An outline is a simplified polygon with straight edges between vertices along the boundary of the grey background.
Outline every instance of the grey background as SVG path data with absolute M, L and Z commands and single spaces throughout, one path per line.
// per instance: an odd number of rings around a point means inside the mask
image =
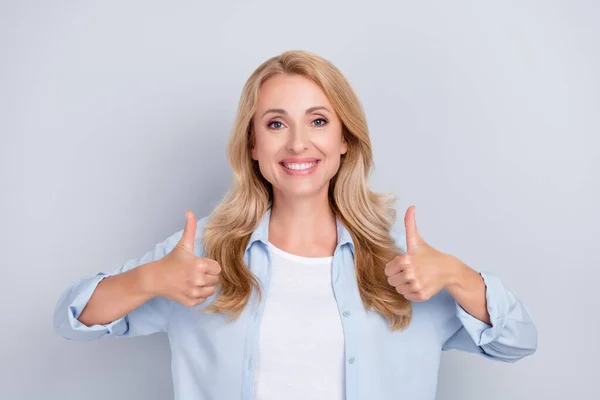
M 540 331 L 538 353 L 515 364 L 505 364 L 458 352 L 444 353 L 437 399 L 600 399 L 598 329 L 600 161 L 600 5 L 591 1 L 316 2 L 68 1 L 2 1 L 0 11 L 0 68 L 1 262 L 0 399 L 172 399 L 168 343 L 164 335 L 79 343 L 58 338 L 52 331 L 52 311 L 61 292 L 76 278 L 111 269 L 153 247 L 159 241 L 183 227 L 185 209 L 192 209 L 198 218 L 207 214 L 229 185 L 231 177 L 224 150 L 243 83 L 260 62 L 287 49 L 307 49 L 333 61 L 353 84 L 367 112 L 377 165 L 371 183 L 375 190 L 396 192 L 399 221 L 410 204 L 417 204 L 416 217 L 422 235 L 430 244 L 479 268 L 495 273 L 530 307 Z

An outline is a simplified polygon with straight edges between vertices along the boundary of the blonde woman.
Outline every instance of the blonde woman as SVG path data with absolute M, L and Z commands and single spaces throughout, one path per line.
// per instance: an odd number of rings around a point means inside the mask
M 234 178 L 231 189 L 209 216 L 198 219 L 188 210 L 184 229 L 165 239 L 142 257 L 130 260 L 111 273 L 84 278 L 70 286 L 59 299 L 54 316 L 55 330 L 71 340 L 87 340 L 110 336 L 134 336 L 166 331 L 171 346 L 174 395 L 177 400 L 374 399 L 435 399 L 440 352 L 451 348 L 476 353 L 491 359 L 514 362 L 536 351 L 538 331 L 525 306 L 494 275 L 475 271 L 454 256 L 436 250 L 421 237 L 417 229 L 414 205 L 404 215 L 404 229 L 393 229 L 396 216 L 392 200 L 369 190 L 368 179 L 373 160 L 365 114 L 350 84 L 332 63 L 307 51 L 288 51 L 261 64 L 244 85 L 235 124 L 228 143 L 228 155 Z

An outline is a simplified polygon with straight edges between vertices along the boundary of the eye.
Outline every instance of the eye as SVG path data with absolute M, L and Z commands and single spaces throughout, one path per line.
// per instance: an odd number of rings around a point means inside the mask
M 316 125 L 318 127 L 324 126 L 328 121 L 325 119 L 323 118 L 319 118 L 313 121 L 313 123 L 314 123 L 318 121 L 322 121 L 323 122 Z
M 282 126 L 284 125 L 279 121 L 273 121 L 269 123 L 268 122 L 267 127 L 275 129 L 279 129 L 281 127 L 277 126 L 278 127 L 271 126 L 274 124 L 280 124 Z

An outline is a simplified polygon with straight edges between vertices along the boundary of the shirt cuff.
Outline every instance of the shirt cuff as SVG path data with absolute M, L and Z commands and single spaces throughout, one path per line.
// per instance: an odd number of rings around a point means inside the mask
M 99 324 L 88 326 L 80 322 L 78 319 L 81 313 L 89 301 L 99 283 L 104 279 L 112 275 L 109 274 L 99 273 L 96 275 L 86 279 L 86 282 L 81 282 L 74 290 L 72 301 L 68 308 L 68 318 L 71 329 L 75 331 L 88 333 L 97 332 L 112 335 L 122 335 L 128 330 L 128 324 L 125 317 L 122 317 L 108 324 Z
M 487 308 L 492 326 L 476 318 L 464 310 L 456 300 L 456 313 L 462 324 L 476 345 L 480 346 L 488 344 L 499 337 L 505 325 L 510 308 L 510 297 L 503 285 L 500 279 L 487 273 L 479 272 L 483 279 L 486 287 L 486 300 Z

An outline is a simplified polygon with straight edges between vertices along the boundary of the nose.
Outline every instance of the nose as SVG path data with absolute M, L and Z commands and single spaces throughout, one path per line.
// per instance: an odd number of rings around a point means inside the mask
M 288 138 L 287 145 L 287 149 L 294 152 L 299 153 L 308 148 L 308 143 L 309 141 L 308 134 L 305 129 L 299 128 L 289 129 L 290 134 Z

